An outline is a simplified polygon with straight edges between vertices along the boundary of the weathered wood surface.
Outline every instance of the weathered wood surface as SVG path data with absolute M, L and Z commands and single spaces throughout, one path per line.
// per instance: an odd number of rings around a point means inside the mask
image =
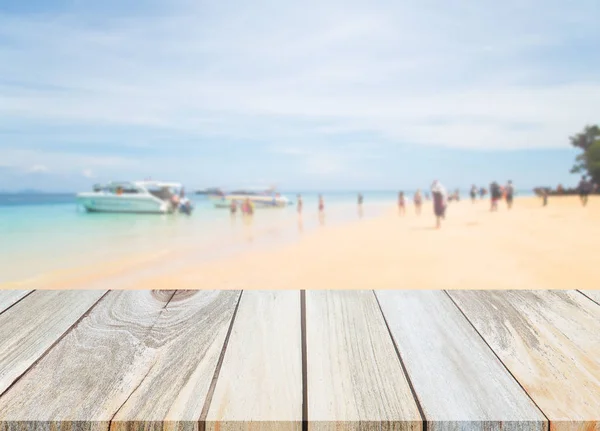
M 177 291 L 152 329 L 146 345 L 157 352 L 151 370 L 115 416 L 112 429 L 124 428 L 135 429 L 148 429 L 153 426 L 158 429 L 197 429 L 207 398 L 241 292 L 237 291 Z
M 32 291 L 26 290 L 0 290 L 0 314 L 7 309 L 12 306 L 31 292 Z
M 378 305 L 373 291 L 306 291 L 306 338 L 307 360 L 308 422 L 309 429 L 347 429 L 351 430 L 378 429 L 422 430 L 422 419 Z
M 208 429 L 299 428 L 305 416 L 311 429 L 422 429 L 424 416 L 429 428 L 449 430 L 502 429 L 540 431 L 545 420 L 524 392 L 536 403 L 556 431 L 600 431 L 600 305 L 592 300 L 598 291 L 459 291 L 439 292 L 307 291 L 305 315 L 299 291 L 245 291 L 240 298 L 240 291 L 35 291 L 25 296 L 25 291 L 0 291 L 0 304 L 8 304 L 0 314 L 0 431 L 59 430 L 197 430 L 206 423 Z M 397 343 L 400 359 L 377 299 Z M 302 319 L 306 322 L 305 346 L 302 341 Z
M 300 291 L 250 291 L 243 292 L 230 337 L 227 346 L 206 420 L 206 429 L 223 430 L 245 429 L 250 424 L 257 429 L 266 430 L 300 430 L 302 426 L 303 389 L 302 380 L 301 317 Z
M 600 307 L 577 291 L 547 291 L 448 291 L 449 294 L 548 418 L 552 430 L 578 430 L 583 431 L 600 430 L 600 335 Z
M 543 431 L 547 429 L 547 420 L 533 402 L 506 369 L 447 295 L 442 291 L 390 291 L 376 291 L 380 304 L 427 421 L 428 429 L 437 430 L 494 429 Z
M 0 314 L 0 395 L 8 389 L 11 385 L 49 349 L 92 307 L 102 298 L 106 291 L 35 291 L 10 308 Z
M 600 305 L 600 290 L 581 290 L 580 292 L 584 295 L 589 298 L 593 301 Z
M 159 428 L 196 429 L 239 293 L 234 291 L 183 293 L 183 297 L 177 297 L 174 291 L 111 291 L 78 325 L 0 399 L 0 417 L 10 427 L 16 427 L 25 423 L 29 429 L 46 429 L 56 427 L 107 430 L 112 421 L 113 429 L 146 429 Z

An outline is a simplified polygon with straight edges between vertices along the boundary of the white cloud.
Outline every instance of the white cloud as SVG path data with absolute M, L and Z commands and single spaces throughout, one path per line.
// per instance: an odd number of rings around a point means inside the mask
M 29 173 L 45 173 L 49 172 L 49 170 L 46 166 L 37 164 L 30 167 L 26 170 Z
M 88 156 L 76 154 L 62 153 L 43 152 L 27 150 L 20 150 L 0 147 L 0 158 L 6 167 L 14 169 L 20 169 L 29 173 L 57 173 L 65 174 L 87 172 L 92 172 L 89 166 L 109 172 L 139 166 L 140 162 L 119 157 L 97 156 Z M 37 161 L 31 166 L 31 161 Z
M 95 177 L 93 171 L 90 169 L 84 169 L 82 172 L 82 176 L 86 177 L 87 178 L 93 178 Z
M 580 39 L 599 40 L 600 32 L 595 21 L 596 0 L 581 0 L 576 8 L 563 1 L 447 2 L 443 0 L 388 2 L 330 1 L 295 4 L 288 2 L 236 2 L 225 5 L 188 2 L 165 3 L 162 13 L 115 18 L 105 14 L 94 19 L 94 26 L 86 25 L 89 16 L 62 14 L 49 17 L 0 15 L 0 38 L 10 41 L 0 47 L 0 114 L 7 125 L 18 121 L 33 125 L 48 122 L 68 126 L 136 126 L 151 136 L 155 127 L 193 137 L 253 138 L 267 142 L 282 142 L 288 154 L 301 158 L 307 171 L 331 175 L 352 167 L 351 158 L 334 155 L 329 139 L 344 134 L 371 133 L 374 140 L 356 143 L 356 148 L 371 149 L 376 145 L 400 143 L 483 149 L 566 147 L 567 137 L 587 123 L 596 121 L 600 107 L 600 80 L 578 67 L 577 59 L 549 58 L 546 53 L 569 46 L 575 33 Z M 121 167 L 135 162 L 118 158 L 97 158 L 83 155 L 87 141 L 84 133 L 78 148 L 61 156 L 36 153 L 32 156 L 52 169 L 68 168 L 75 170 Z M 0 153 L 12 152 L 13 164 L 24 165 L 32 155 L 2 143 Z M 314 139 L 330 149 L 317 152 L 306 150 Z

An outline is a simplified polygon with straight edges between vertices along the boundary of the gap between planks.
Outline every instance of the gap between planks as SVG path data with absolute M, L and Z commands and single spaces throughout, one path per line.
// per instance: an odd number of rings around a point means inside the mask
M 577 292 L 581 294 L 593 302 L 600 306 L 600 290 L 595 291 L 589 290 L 577 290 Z
M 9 385 L 2 391 L 0 391 L 0 398 L 5 394 L 33 369 L 36 365 L 46 357 L 58 343 L 64 339 L 68 334 L 78 326 L 81 321 L 89 315 L 92 311 L 107 295 L 111 291 L 107 290 L 71 325 L 60 335 L 57 338 L 46 350 L 42 352 L 40 356 L 35 360 Z M 34 290 L 25 295 L 16 302 L 2 312 L 4 312 L 13 307 L 36 291 Z
M 245 290 L 241 290 L 236 306 L 234 310 L 228 330 L 215 371 L 213 378 L 211 382 L 203 408 L 199 420 L 199 431 L 205 431 L 206 427 L 206 420 L 214 394 L 219 375 L 224 359 L 228 344 L 235 321 L 241 300 Z
M 418 396 L 415 390 L 413 383 L 407 370 L 403 359 L 395 339 L 394 338 L 390 326 L 381 306 L 381 304 L 375 290 L 371 290 L 374 296 L 380 312 L 385 323 L 388 334 L 393 345 L 397 356 L 400 362 L 403 372 L 405 376 L 414 399 L 421 417 L 423 431 L 428 431 L 427 421 L 420 401 Z
M 513 373 L 492 347 L 473 323 L 448 292 L 447 290 L 443 290 L 445 294 L 464 317 L 469 324 L 473 328 L 480 338 L 499 361 L 509 374 L 512 378 L 519 386 L 527 396 L 544 416 L 546 420 L 547 431 L 550 431 L 551 422 L 549 418 Z
M 34 292 L 36 290 L 0 290 L 0 315 L 18 304 L 21 301 Z

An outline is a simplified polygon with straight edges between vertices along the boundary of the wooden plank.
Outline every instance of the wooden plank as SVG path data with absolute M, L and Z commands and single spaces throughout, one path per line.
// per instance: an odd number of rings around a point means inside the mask
M 549 419 L 551 430 L 578 430 L 583 431 L 600 430 L 600 311 L 600 307 L 576 291 L 547 291 L 448 291 L 457 304 Z
M 241 292 L 232 290 L 222 291 L 178 291 L 165 310 L 152 330 L 151 337 L 147 343 L 149 348 L 159 350 L 151 370 L 114 418 L 111 430 L 128 429 L 149 429 L 153 426 L 158 429 L 197 430 L 206 401 Z
M 382 291 L 375 291 L 380 304 L 424 413 L 428 429 L 437 431 L 441 430 L 494 429 L 543 431 L 547 429 L 547 420 L 450 299 L 443 291 Z
M 36 291 L 24 298 L 17 304 L 0 314 L 0 395 L 8 388 L 58 340 L 104 295 L 106 291 L 99 291 L 87 290 L 85 291 Z
M 175 291 L 111 291 L 103 301 L 0 399 L 0 418 L 8 424 L 26 424 L 27 429 L 83 426 L 87 429 L 106 430 L 114 418 L 113 429 L 161 428 L 166 427 L 196 429 L 206 394 L 210 385 L 239 291 L 184 293 L 182 298 L 174 297 Z M 215 325 L 214 317 L 221 323 Z
M 210 430 L 228 430 L 245 429 L 252 427 L 263 430 L 300 430 L 302 426 L 302 401 L 303 397 L 302 368 L 301 317 L 300 291 L 244 291 L 235 320 L 206 420 L 206 428 Z
M 341 429 L 355 430 L 376 429 L 422 430 L 422 419 L 373 292 L 369 291 L 315 291 L 306 291 L 306 329 L 308 412 L 309 428 L 314 430 Z
M 0 290 L 0 314 L 7 309 L 13 305 L 24 297 L 32 291 L 30 290 Z
M 589 298 L 593 301 L 600 305 L 600 290 L 580 290 L 580 292 Z

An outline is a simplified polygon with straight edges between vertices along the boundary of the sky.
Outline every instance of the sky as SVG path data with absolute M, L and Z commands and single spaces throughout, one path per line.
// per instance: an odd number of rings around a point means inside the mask
M 189 187 L 277 185 L 283 190 L 388 190 L 425 188 L 436 178 L 452 188 L 512 179 L 518 188 L 575 184 L 579 177 L 568 174 L 577 153 L 567 139 L 588 124 L 598 124 L 600 109 L 600 2 L 596 0 L 452 0 L 389 0 L 223 1 L 185 0 L 0 0 L 0 190 L 87 191 L 95 183 L 117 180 L 155 179 L 182 182 Z

